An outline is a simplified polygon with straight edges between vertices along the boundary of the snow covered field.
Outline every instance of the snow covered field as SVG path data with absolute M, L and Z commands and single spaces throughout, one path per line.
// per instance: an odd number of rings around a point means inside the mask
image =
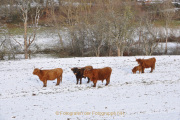
M 132 74 L 131 69 L 138 64 L 137 63 L 134 57 L 97 57 L 75 58 L 45 59 L 20 60 L 18 61 L 0 61 L 0 120 L 68 120 L 102 119 L 131 120 L 180 120 L 180 56 L 155 56 L 156 60 L 156 68 L 153 73 L 149 73 L 150 69 L 146 69 L 144 74 Z M 91 65 L 95 68 L 100 68 L 108 66 L 112 67 L 112 72 L 110 84 L 105 86 L 106 80 L 103 84 L 99 81 L 96 88 L 92 87 L 93 83 L 86 84 L 87 79 L 83 79 L 82 85 L 76 85 L 76 79 L 70 68 L 75 67 L 82 67 L 87 65 Z M 32 74 L 34 67 L 48 69 L 60 67 L 64 70 L 62 84 L 59 86 L 55 86 L 56 81 L 47 81 L 47 88 L 42 88 L 43 84 L 38 77 Z M 143 58 L 145 57 L 140 57 L 136 56 L 136 58 Z M 145 59 L 150 57 L 146 56 Z

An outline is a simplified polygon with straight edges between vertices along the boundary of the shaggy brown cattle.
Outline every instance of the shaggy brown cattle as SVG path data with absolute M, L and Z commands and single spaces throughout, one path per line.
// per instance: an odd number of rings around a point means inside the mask
M 144 73 L 144 69 L 147 68 L 151 68 L 151 72 L 150 70 L 151 74 L 155 68 L 156 59 L 153 57 L 154 58 L 146 59 L 136 59 L 136 60 L 141 67 L 142 65 L 142 73 Z
M 39 78 L 43 83 L 44 84 L 43 87 L 46 87 L 47 85 L 47 80 L 53 80 L 57 79 L 57 84 L 55 85 L 59 85 L 60 83 L 61 81 L 62 83 L 62 76 L 63 70 L 60 68 L 53 69 L 47 70 L 43 70 L 36 68 L 35 68 L 33 72 L 33 74 L 38 76 Z
M 104 67 L 106 68 L 98 69 L 85 69 L 84 74 L 85 77 L 89 77 L 92 82 L 93 80 L 94 86 L 92 87 L 96 87 L 97 80 L 101 80 L 103 82 L 104 79 L 106 79 L 106 85 L 108 85 L 110 81 L 110 78 L 112 70 L 110 67 Z
M 142 66 L 138 65 L 140 66 L 135 66 L 132 70 L 133 74 L 136 74 L 137 71 L 139 71 L 139 73 L 142 73 Z
M 78 84 L 79 80 L 81 85 L 82 83 L 82 78 L 87 78 L 83 76 L 85 68 L 86 69 L 93 69 L 93 67 L 91 66 L 86 66 L 82 68 L 80 68 L 76 67 L 72 68 L 71 69 L 75 75 L 76 77 L 77 83 L 75 84 Z M 90 81 L 89 77 L 88 79 L 88 82 L 87 83 L 91 82 Z
M 93 69 L 93 67 L 91 66 L 86 66 L 82 68 L 89 69 Z

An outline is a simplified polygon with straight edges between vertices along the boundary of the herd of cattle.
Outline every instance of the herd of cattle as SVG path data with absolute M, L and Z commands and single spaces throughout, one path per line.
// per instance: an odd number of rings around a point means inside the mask
M 91 82 L 90 81 L 90 80 L 94 83 L 93 87 L 96 87 L 96 84 L 98 80 L 101 80 L 103 82 L 105 80 L 106 80 L 106 84 L 107 86 L 110 82 L 110 78 L 112 70 L 111 67 L 107 67 L 99 69 L 95 69 L 91 66 L 86 66 L 81 68 L 75 67 L 71 68 L 71 69 L 76 77 L 77 83 L 75 84 L 78 84 L 80 80 L 80 85 L 82 82 L 82 78 L 86 78 L 87 76 L 88 80 L 87 83 Z M 33 72 L 33 74 L 38 76 L 39 78 L 43 83 L 44 84 L 43 87 L 46 87 L 47 85 L 47 80 L 53 80 L 57 79 L 57 84 L 55 85 L 59 85 L 61 81 L 62 83 L 62 78 L 63 70 L 60 68 L 53 69 L 47 70 L 43 70 L 36 68 L 35 68 Z M 139 65 L 134 67 L 132 70 L 132 72 L 135 74 L 138 70 L 139 72 L 140 73 L 144 73 L 144 69 L 147 68 L 151 68 L 151 72 L 150 70 L 151 74 L 155 68 L 156 59 L 153 57 L 154 58 L 146 59 L 136 59 Z

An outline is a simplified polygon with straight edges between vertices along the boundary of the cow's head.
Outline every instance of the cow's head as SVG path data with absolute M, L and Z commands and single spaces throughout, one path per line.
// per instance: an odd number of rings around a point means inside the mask
M 36 68 L 35 68 L 33 72 L 34 75 L 39 75 L 40 73 L 40 69 Z
M 133 74 L 135 74 L 137 70 L 137 67 L 134 67 L 132 70 Z
M 80 69 L 76 67 L 72 68 L 71 69 L 75 75 L 77 75 Z
M 87 77 L 92 73 L 92 69 L 85 69 L 84 72 L 83 76 L 86 77 Z
M 142 65 L 143 60 L 141 59 L 136 59 L 136 60 L 140 66 L 141 65 Z
M 139 69 L 141 71 L 142 70 L 142 66 L 140 64 L 139 66 L 135 66 L 132 70 L 133 74 L 135 74 Z
M 132 70 L 133 74 L 137 74 L 136 73 L 138 69 L 138 67 L 136 65 Z

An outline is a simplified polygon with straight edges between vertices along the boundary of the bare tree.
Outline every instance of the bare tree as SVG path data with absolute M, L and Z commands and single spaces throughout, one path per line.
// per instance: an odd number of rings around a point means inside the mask
M 7 50 L 4 49 L 4 45 L 6 41 L 5 37 L 4 37 L 8 31 L 7 30 L 5 26 L 5 25 L 0 24 L 0 60 L 4 60 L 5 52 Z
M 71 54 L 78 56 L 82 56 L 84 55 L 85 41 L 89 38 L 87 37 L 88 35 L 87 29 L 84 23 L 83 25 L 79 25 L 77 26 L 71 27 L 71 30 L 70 27 L 68 31 L 69 31 L 70 38 Z
M 169 31 L 170 25 L 172 21 L 173 17 L 175 14 L 175 10 L 173 4 L 172 6 L 172 1 L 170 0 L 166 0 L 165 2 L 164 0 L 162 7 L 161 6 L 161 11 L 163 18 L 163 19 L 165 23 L 164 28 L 166 41 L 165 52 L 166 55 L 167 53 L 167 48 L 168 36 L 170 35 Z
M 13 59 L 15 59 L 15 55 L 17 50 L 16 46 L 15 46 L 13 41 L 12 41 L 8 30 L 5 25 L 2 25 L 0 28 L 0 59 L 2 60 L 6 59 L 3 57 L 7 56 L 8 58 L 8 60 Z
M 103 10 L 99 10 L 94 16 L 96 22 L 95 25 L 91 26 L 90 30 L 91 40 L 91 44 L 93 48 L 94 52 L 96 56 L 100 56 L 101 51 L 102 47 L 104 47 L 106 40 L 107 42 L 109 27 L 108 22 L 106 20 L 106 15 L 104 11 Z
M 112 32 L 111 34 L 115 44 L 117 48 L 117 55 L 119 56 L 123 56 L 123 53 L 131 39 L 134 29 L 133 25 L 134 27 L 133 21 L 134 17 L 133 13 L 131 9 L 131 6 L 127 4 L 122 2 L 123 3 L 119 3 L 115 4 L 117 5 L 121 4 L 122 8 L 123 9 L 114 9 L 113 7 L 113 9 L 110 14 L 111 14 L 111 26 L 110 24 L 111 28 L 111 32 Z
M 51 13 L 53 20 L 55 24 L 55 28 L 56 28 L 59 39 L 62 50 L 64 50 L 64 43 L 62 39 L 62 35 L 60 33 L 61 27 L 59 23 L 58 25 L 57 18 L 57 17 L 55 13 L 55 4 L 54 0 L 52 0 L 50 1 L 51 9 L 52 12 Z M 59 0 L 59 5 L 61 1 Z
M 33 22 L 33 31 L 28 37 L 28 30 L 27 32 L 28 26 L 28 13 L 30 9 L 30 1 L 28 0 L 24 0 L 19 2 L 21 11 L 22 13 L 24 25 L 24 53 L 25 59 L 26 59 L 30 58 L 28 56 L 29 48 L 31 45 L 35 40 L 37 32 L 39 19 L 40 11 L 38 6 L 36 7 L 36 11 Z
M 103 45 L 104 39 L 105 39 L 103 35 L 103 34 L 98 32 L 99 30 L 97 29 L 100 29 L 96 26 L 94 26 L 91 30 L 91 35 L 92 39 L 91 40 L 91 44 L 93 48 L 93 50 L 96 56 L 99 57 L 100 55 L 101 49 Z
M 146 15 L 141 17 L 139 20 L 139 25 L 137 31 L 139 39 L 138 43 L 140 44 L 138 49 L 140 48 L 145 50 L 145 54 L 148 55 L 152 55 L 152 54 L 155 50 L 158 45 L 161 35 L 162 34 L 160 29 L 156 27 L 155 28 L 154 22 L 155 24 L 154 16 L 151 16 L 151 12 L 150 14 L 146 14 Z

